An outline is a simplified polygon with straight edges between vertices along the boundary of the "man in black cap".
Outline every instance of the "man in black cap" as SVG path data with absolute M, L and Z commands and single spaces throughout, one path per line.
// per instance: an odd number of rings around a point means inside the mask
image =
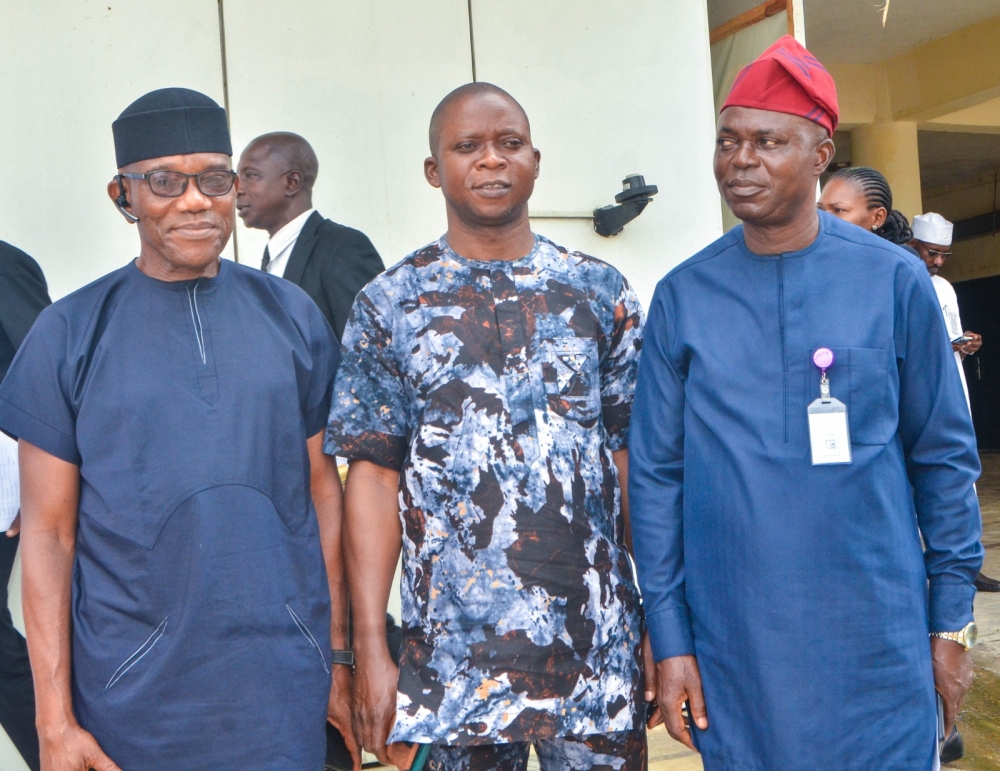
M 119 171 L 107 188 L 114 205 L 139 229 L 139 257 L 43 311 L 0 387 L 0 429 L 20 441 L 25 614 L 36 692 L 43 769 L 322 769 L 326 718 L 338 725 L 360 762 L 349 723 L 345 591 L 340 549 L 341 490 L 320 445 L 339 353 L 331 329 L 313 302 L 293 284 L 219 258 L 233 228 L 237 186 L 225 111 L 202 93 L 173 88 L 151 92 L 130 105 L 113 125 Z
M 266 230 L 271 235 L 262 260 L 261 269 L 289 280 L 301 287 L 318 305 L 340 340 L 356 295 L 369 281 L 385 269 L 382 261 L 368 237 L 364 233 L 324 218 L 312 205 L 312 192 L 318 173 L 318 160 L 310 144 L 301 136 L 288 132 L 275 132 L 256 137 L 244 150 L 239 162 L 240 186 L 237 198 L 237 210 L 247 227 Z

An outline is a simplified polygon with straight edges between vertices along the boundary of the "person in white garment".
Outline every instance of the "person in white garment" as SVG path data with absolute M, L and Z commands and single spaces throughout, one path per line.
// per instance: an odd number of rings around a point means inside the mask
M 932 278 L 954 353 L 958 370 L 967 401 L 969 403 L 969 393 L 963 363 L 965 357 L 976 353 L 982 345 L 982 336 L 969 330 L 963 330 L 956 293 L 950 282 L 939 275 L 939 270 L 952 254 L 953 224 L 938 213 L 930 212 L 914 217 L 912 227 L 913 237 L 910 243 L 924 262 Z M 980 573 L 975 582 L 977 590 L 983 592 L 1000 592 L 1000 582 Z

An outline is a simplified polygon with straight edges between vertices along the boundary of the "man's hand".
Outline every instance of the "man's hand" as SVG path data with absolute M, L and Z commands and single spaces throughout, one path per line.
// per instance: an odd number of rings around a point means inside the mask
M 20 533 L 21 525 L 21 514 L 19 510 L 11 524 L 6 532 L 6 536 L 9 538 L 14 538 Z
M 39 731 L 39 740 L 41 764 L 41 771 L 121 771 L 121 769 L 105 754 L 93 736 L 78 725 L 72 724 L 53 730 L 47 730 L 43 727 Z
M 657 700 L 669 734 L 676 740 L 697 752 L 692 740 L 689 727 L 686 723 L 682 710 L 684 703 L 688 703 L 691 717 L 700 730 L 708 729 L 708 722 L 699 669 L 695 656 L 686 655 L 664 659 L 656 664 Z
M 664 722 L 664 718 L 657 702 L 657 670 L 652 651 L 648 632 L 644 632 L 641 644 L 641 651 L 644 676 L 644 699 L 651 711 L 646 716 L 648 730 Z
M 346 746 L 352 758 L 354 771 L 360 771 L 362 759 L 360 747 L 354 733 L 352 719 L 352 678 L 350 668 L 344 665 L 334 664 L 332 668 L 332 676 L 331 689 L 328 704 L 328 722 L 336 728 L 342 735 Z
M 953 344 L 953 350 L 960 352 L 965 356 L 974 354 L 982 347 L 982 338 L 979 334 L 969 331 L 964 331 L 962 336 L 973 338 L 969 341 L 960 345 Z
M 383 765 L 390 765 L 386 744 L 395 720 L 398 671 L 387 651 L 380 655 L 373 654 L 356 662 L 353 687 L 353 718 L 354 734 L 364 748 L 375 755 Z
M 960 643 L 933 636 L 930 639 L 935 687 L 942 697 L 944 709 L 945 737 L 949 736 L 959 713 L 964 698 L 972 683 L 974 674 L 971 654 Z

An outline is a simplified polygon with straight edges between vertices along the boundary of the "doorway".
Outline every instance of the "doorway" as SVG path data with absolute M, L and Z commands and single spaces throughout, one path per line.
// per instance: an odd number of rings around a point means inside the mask
M 964 364 L 969 390 L 973 421 L 980 450 L 1000 450 L 1000 275 L 955 283 L 954 287 L 958 299 L 963 328 L 982 334 L 984 346 L 973 356 L 966 357 Z

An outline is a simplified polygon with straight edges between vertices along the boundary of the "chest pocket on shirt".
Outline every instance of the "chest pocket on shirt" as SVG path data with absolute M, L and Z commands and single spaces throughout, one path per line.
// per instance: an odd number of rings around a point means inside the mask
M 600 398 L 598 356 L 596 341 L 585 338 L 568 337 L 541 341 L 541 357 L 544 389 L 549 410 L 567 419 L 584 422 L 594 420 L 600 412 Z
M 889 374 L 889 353 L 883 349 L 855 348 L 834 348 L 835 364 L 829 372 L 833 395 L 847 403 L 851 443 L 857 445 L 885 445 L 895 433 L 898 420 L 898 406 L 891 397 Z M 814 381 L 811 393 L 819 394 L 819 372 L 811 366 Z

